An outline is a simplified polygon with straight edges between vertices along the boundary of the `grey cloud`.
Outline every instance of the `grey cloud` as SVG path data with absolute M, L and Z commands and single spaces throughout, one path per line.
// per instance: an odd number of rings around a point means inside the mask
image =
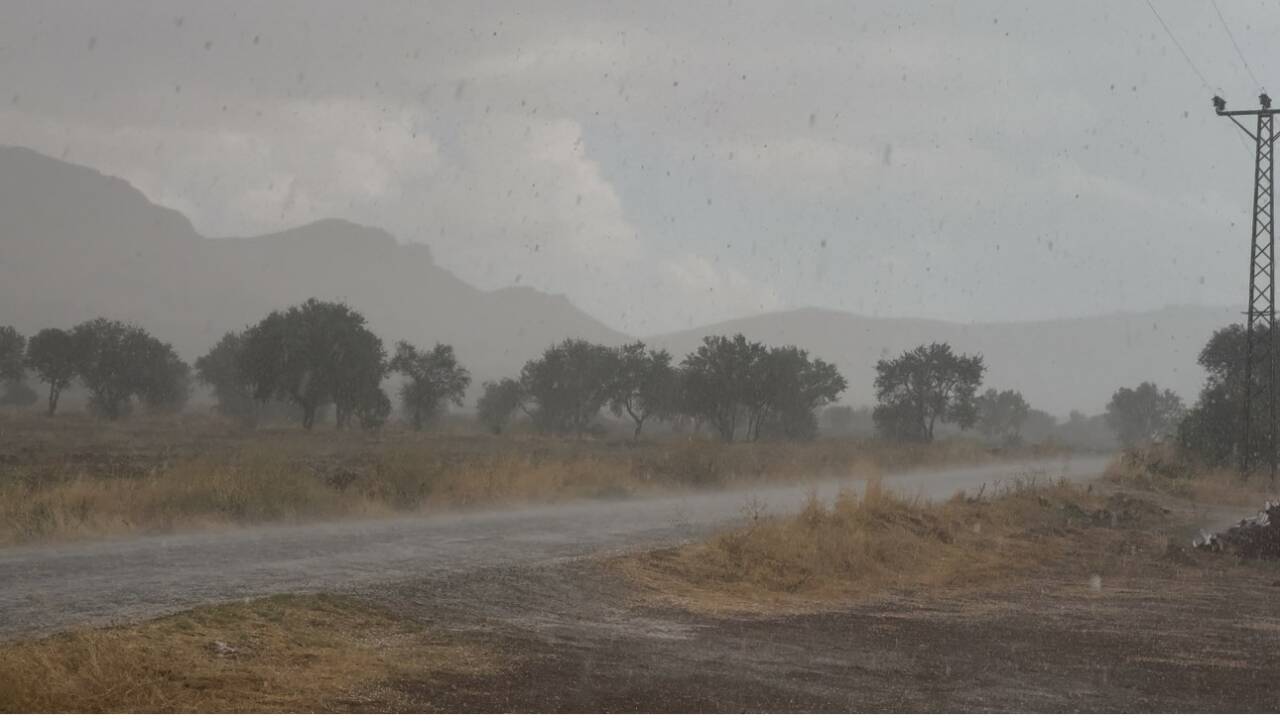
M 13 2 L 0 33 L 3 139 L 126 177 L 158 201 L 182 209 L 207 235 L 260 233 L 330 215 L 386 227 L 405 241 L 429 244 L 442 264 L 485 288 L 521 282 L 566 294 L 583 308 L 628 331 L 644 334 L 779 307 L 822 305 L 863 313 L 992 320 L 1068 316 L 1179 303 L 1237 303 L 1251 156 L 1207 107 L 1207 94 L 1142 3 L 882 3 L 877 5 L 785 3 L 334 3 Z M 1161 2 L 1162 12 L 1200 67 L 1238 105 L 1253 95 L 1210 8 Z M 1269 72 L 1265 42 L 1280 30 L 1280 18 L 1260 5 L 1233 4 L 1223 9 L 1260 77 Z

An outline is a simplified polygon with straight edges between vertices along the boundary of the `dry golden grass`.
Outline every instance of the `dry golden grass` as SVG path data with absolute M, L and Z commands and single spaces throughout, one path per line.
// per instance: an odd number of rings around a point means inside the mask
M 396 709 L 397 695 L 386 683 L 402 677 L 418 679 L 439 673 L 484 673 L 496 670 L 496 658 L 488 652 L 434 639 L 429 630 L 394 617 L 383 610 L 334 596 L 280 596 L 251 602 L 211 606 L 141 624 L 108 629 L 71 632 L 39 640 L 0 645 L 0 712 L 300 712 Z
M 57 417 L 0 415 L 0 544 L 268 523 L 282 523 L 596 497 L 624 497 L 672 490 L 874 475 L 882 471 L 990 462 L 1002 456 L 970 440 L 927 445 L 897 445 L 865 440 L 823 440 L 805 443 L 766 442 L 734 445 L 679 439 L 657 441 L 577 440 L 528 436 L 450 435 L 391 428 L 379 434 L 325 430 L 307 434 L 295 429 L 240 430 L 216 418 L 197 415 L 169 418 L 141 417 L 112 425 L 78 415 Z M 1030 456 L 1054 451 L 1032 448 L 1019 453 Z
M 613 563 L 647 594 L 700 612 L 769 612 L 828 607 L 857 596 L 924 586 L 1017 578 L 1053 560 L 1113 543 L 1122 529 L 1153 522 L 1164 514 L 1158 506 L 1126 495 L 1100 495 L 1070 483 L 1020 480 L 987 497 L 958 496 L 941 504 L 906 499 L 884 491 L 873 480 L 861 497 L 845 492 L 830 507 L 813 498 L 799 514 L 782 517 L 751 517 L 741 527 L 699 543 L 619 559 Z M 1156 534 L 1145 542 L 1161 550 L 1168 539 Z
M 1236 469 L 1210 468 L 1186 459 L 1173 445 L 1159 444 L 1124 451 L 1114 458 L 1103 475 L 1103 480 L 1121 487 L 1163 494 L 1205 504 L 1251 506 L 1260 505 L 1268 496 L 1269 481 L 1263 473 L 1243 478 Z

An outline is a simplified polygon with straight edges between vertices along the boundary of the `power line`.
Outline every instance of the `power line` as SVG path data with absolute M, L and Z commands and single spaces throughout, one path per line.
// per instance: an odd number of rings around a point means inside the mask
M 1280 349 L 1276 349 L 1276 289 L 1274 155 L 1277 134 L 1273 134 L 1275 110 L 1271 109 L 1270 99 L 1263 93 L 1257 110 L 1225 110 L 1225 102 L 1219 97 L 1214 98 L 1215 114 L 1227 117 L 1255 141 L 1256 155 L 1253 170 L 1254 187 L 1246 334 L 1246 353 L 1244 359 L 1244 394 L 1242 398 L 1242 429 L 1235 446 L 1241 473 L 1246 476 L 1262 461 L 1269 462 L 1271 486 L 1276 483 L 1280 457 L 1276 454 L 1280 448 L 1280 397 L 1277 392 L 1280 375 Z M 1241 116 L 1253 116 L 1256 120 L 1256 131 L 1251 131 L 1237 119 Z M 1257 380 L 1255 371 L 1262 371 L 1268 381 Z M 1254 424 L 1265 419 L 1265 425 Z
M 1212 92 L 1213 88 L 1207 81 L 1205 77 L 1200 71 L 1186 51 L 1173 34 L 1150 0 L 1146 0 L 1146 3 L 1166 33 L 1169 38 L 1184 58 L 1187 63 L 1199 79 L 1206 90 Z
M 1257 88 L 1261 90 L 1262 85 L 1252 70 L 1234 36 L 1224 18 L 1218 5 L 1217 0 L 1212 0 L 1212 4 L 1223 28 L 1227 34 L 1240 60 Z

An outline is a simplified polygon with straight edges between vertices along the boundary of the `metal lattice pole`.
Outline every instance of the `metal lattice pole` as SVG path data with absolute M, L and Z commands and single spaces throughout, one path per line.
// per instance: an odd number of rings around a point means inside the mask
M 1242 433 L 1238 443 L 1238 460 L 1242 474 L 1246 475 L 1265 460 L 1274 487 L 1277 474 L 1277 361 L 1280 356 L 1273 348 L 1275 336 L 1275 287 L 1273 150 L 1276 137 L 1272 127 L 1275 110 L 1271 109 L 1271 100 L 1264 92 L 1259 99 L 1261 107 L 1256 110 L 1226 111 L 1224 99 L 1215 96 L 1214 105 L 1218 115 L 1227 117 L 1256 142 L 1255 164 L 1246 338 Z M 1248 115 L 1256 116 L 1256 130 L 1252 132 L 1236 118 Z M 1265 412 L 1263 424 L 1256 424 L 1255 416 L 1260 410 Z M 1266 375 L 1262 384 L 1255 377 L 1255 368 Z M 1265 425 L 1265 434 L 1258 427 Z

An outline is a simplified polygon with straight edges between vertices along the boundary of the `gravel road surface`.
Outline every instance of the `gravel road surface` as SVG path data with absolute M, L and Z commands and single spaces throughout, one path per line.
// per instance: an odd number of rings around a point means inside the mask
M 43 634 L 79 625 L 98 625 L 141 619 L 199 605 L 287 592 L 356 592 L 375 585 L 468 572 L 491 567 L 542 563 L 588 555 L 679 543 L 743 518 L 746 510 L 762 506 L 767 512 L 784 512 L 798 507 L 812 490 L 826 499 L 844 488 L 861 489 L 862 480 L 833 480 L 818 483 L 649 498 L 589 501 L 488 512 L 255 528 L 0 550 L 0 640 Z M 1108 458 L 1090 456 L 893 475 L 884 478 L 885 488 L 941 500 L 964 488 L 970 490 L 1025 474 L 1086 479 L 1100 474 Z

